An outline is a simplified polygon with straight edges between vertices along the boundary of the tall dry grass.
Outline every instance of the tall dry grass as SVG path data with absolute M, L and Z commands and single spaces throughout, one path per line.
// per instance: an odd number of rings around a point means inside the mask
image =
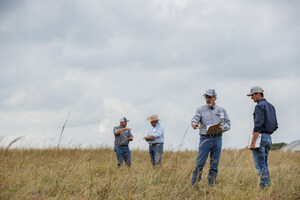
M 287 152 L 271 151 L 269 157 L 269 166 L 272 184 L 268 190 L 260 191 L 258 184 L 258 176 L 254 167 L 252 155 L 249 150 L 223 150 L 219 166 L 218 183 L 214 188 L 207 185 L 208 161 L 205 167 L 202 179 L 199 185 L 191 187 L 190 182 L 191 174 L 193 170 L 197 153 L 196 151 L 174 152 L 164 152 L 162 160 L 163 164 L 161 168 L 152 169 L 149 156 L 147 151 L 136 150 L 132 151 L 132 168 L 124 167 L 116 168 L 117 159 L 112 149 L 105 148 L 99 149 L 47 149 L 43 150 L 29 149 L 10 149 L 4 154 L 5 149 L 1 148 L 0 153 L 0 199 L 300 199 L 300 152 Z

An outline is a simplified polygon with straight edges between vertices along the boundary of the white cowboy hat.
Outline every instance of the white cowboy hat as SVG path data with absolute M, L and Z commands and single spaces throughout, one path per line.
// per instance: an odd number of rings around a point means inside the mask
M 151 122 L 154 121 L 159 121 L 160 120 L 157 115 L 152 115 L 146 119 Z

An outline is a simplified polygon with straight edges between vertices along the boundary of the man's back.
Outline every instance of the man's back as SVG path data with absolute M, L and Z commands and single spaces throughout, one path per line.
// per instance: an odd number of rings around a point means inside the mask
M 267 102 L 266 99 L 262 98 L 264 99 L 259 100 L 255 108 L 254 117 L 255 122 L 255 126 L 254 131 L 265 133 L 269 133 L 272 134 L 278 127 L 276 115 L 276 111 L 274 107 L 271 103 Z

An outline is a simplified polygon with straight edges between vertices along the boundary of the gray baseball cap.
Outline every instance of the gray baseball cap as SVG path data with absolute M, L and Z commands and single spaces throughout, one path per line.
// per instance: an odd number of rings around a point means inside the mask
M 217 95 L 214 89 L 208 89 L 203 96 L 207 95 L 210 96 L 217 96 Z
M 129 121 L 126 117 L 122 117 L 120 120 L 120 122 L 129 122 Z
M 264 91 L 261 87 L 257 86 L 254 86 L 256 87 L 252 87 L 250 90 L 250 93 L 247 94 L 247 96 L 250 96 L 255 93 L 263 93 Z

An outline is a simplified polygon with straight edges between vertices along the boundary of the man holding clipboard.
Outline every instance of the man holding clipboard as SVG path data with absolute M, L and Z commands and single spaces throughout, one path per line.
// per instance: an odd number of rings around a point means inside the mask
M 230 129 L 230 120 L 227 114 L 225 109 L 215 104 L 216 99 L 217 95 L 214 89 L 208 89 L 204 95 L 203 95 L 206 101 L 206 105 L 197 108 L 195 115 L 192 119 L 191 124 L 194 129 L 199 129 L 200 139 L 197 160 L 196 164 L 191 181 L 192 186 L 193 185 L 201 180 L 202 171 L 209 154 L 210 152 L 210 167 L 208 177 L 208 183 L 211 185 L 215 185 L 218 172 L 218 166 L 221 153 L 222 143 L 222 133 Z
M 251 88 L 250 92 L 246 95 L 251 97 L 252 100 L 257 103 L 253 114 L 254 118 L 254 127 L 252 135 L 249 142 L 249 147 L 252 151 L 254 159 L 255 166 L 257 171 L 260 176 L 260 185 L 261 189 L 263 189 L 270 186 L 270 177 L 267 163 L 269 151 L 272 146 L 271 135 L 276 129 L 277 131 L 278 126 L 275 109 L 273 105 L 266 101 L 263 94 L 264 90 L 260 87 L 256 86 Z

